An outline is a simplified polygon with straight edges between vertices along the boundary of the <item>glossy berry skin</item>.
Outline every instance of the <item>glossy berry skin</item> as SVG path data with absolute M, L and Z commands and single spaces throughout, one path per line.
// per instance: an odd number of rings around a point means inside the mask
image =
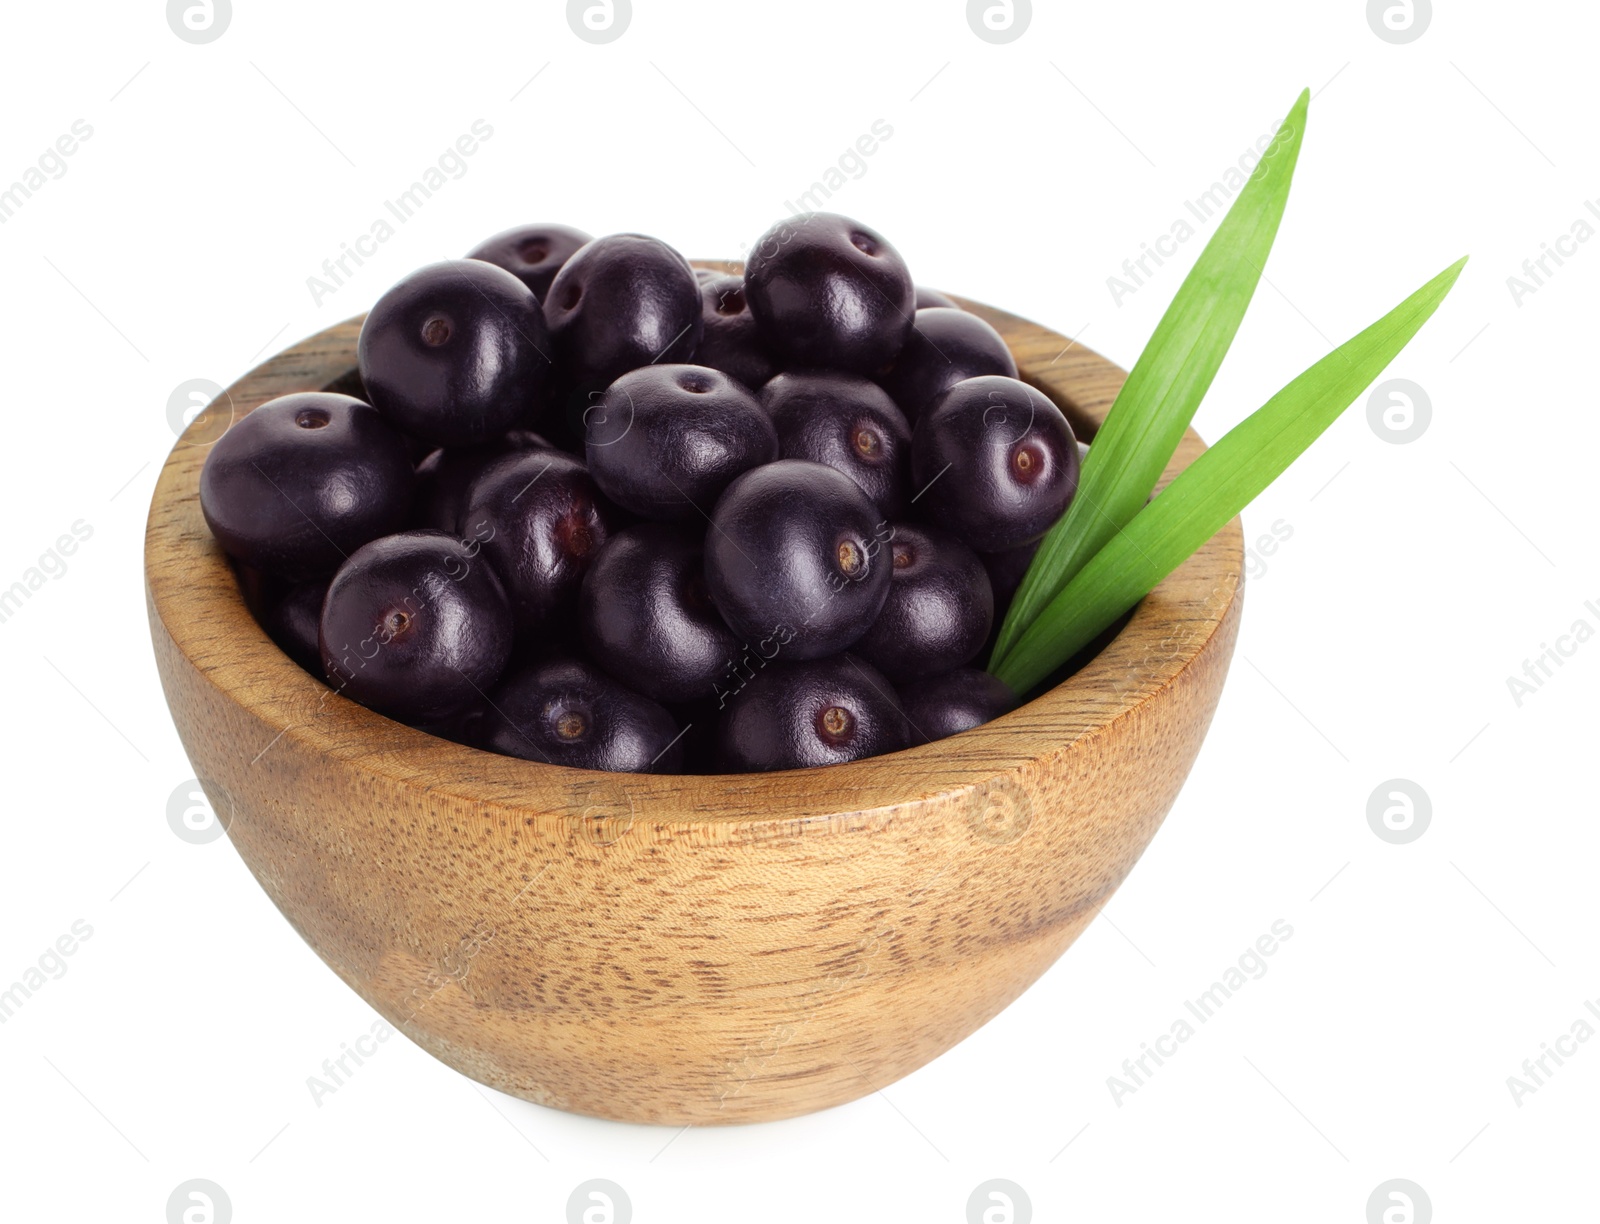
M 319 389 L 323 392 L 334 393 L 355 398 L 370 404 L 370 397 L 361 379 L 359 369 L 353 368 Z M 414 465 L 418 463 L 436 448 L 431 444 L 407 434 L 399 434 L 406 443 L 409 456 Z
M 1042 542 L 1042 538 L 999 553 L 980 553 L 981 558 L 989 576 L 995 602 L 997 627 L 1013 600 Z M 1088 446 L 1080 440 L 1077 444 L 1081 469 L 1088 456 Z
M 508 454 L 526 450 L 550 450 L 555 448 L 540 435 L 528 430 L 512 430 L 495 442 L 478 447 L 436 449 L 424 458 L 416 468 L 417 486 L 411 521 L 416 528 L 440 530 L 453 535 L 459 534 L 471 486 L 489 465 Z
M 700 276 L 698 271 L 702 303 L 703 333 L 694 358 L 697 364 L 722 371 L 752 390 L 757 389 L 776 373 L 776 367 L 747 303 L 742 277 L 715 272 Z
M 999 333 L 979 316 L 960 310 L 940 308 L 916 311 L 914 330 L 882 384 L 912 423 L 930 402 L 949 387 L 968 378 L 990 375 L 1017 377 L 1016 362 Z
M 288 395 L 264 404 L 232 426 L 211 448 L 200 477 L 200 504 L 209 528 L 227 554 L 268 574 L 293 581 L 329 576 L 362 544 L 403 527 L 412 499 L 414 480 L 406 444 L 372 406 L 347 396 L 315 392 Z
M 899 353 L 912 328 L 915 292 L 909 271 L 899 253 L 879 233 L 844 216 L 815 213 L 778 223 L 757 242 L 748 257 L 745 278 L 747 301 L 772 351 L 784 368 L 834 369 L 870 376 L 882 373 Z
M 890 683 L 872 667 L 847 653 L 805 662 L 775 663 L 759 672 L 729 704 L 718 727 L 718 757 L 721 768 L 731 771 L 764 771 L 820 767 L 899 750 L 909 745 L 909 729 Z
M 718 681 L 745 648 L 712 605 L 703 575 L 703 531 L 674 525 L 642 523 L 619 532 L 601 550 L 585 578 L 580 596 L 579 619 L 582 639 L 590 657 L 631 688 L 658 701 L 677 705 L 711 698 Z
M 899 697 L 908 722 L 913 743 L 920 744 L 939 740 L 987 722 L 1007 712 L 1016 705 L 1016 698 L 1008 686 L 987 672 L 972 668 L 961 668 L 942 675 L 917 681 L 899 688 Z
M 726 623 L 746 642 L 755 643 L 781 635 L 784 660 L 817 659 L 843 650 L 868 630 L 888 595 L 892 567 L 882 540 L 888 528 L 868 497 L 845 475 L 821 464 L 782 459 L 739 476 L 717 503 L 706 539 L 706 577 L 711 596 Z
M 577 387 L 603 389 L 626 372 L 651 364 L 690 361 L 703 329 L 700 288 L 689 264 L 676 250 L 654 238 L 636 234 L 617 234 L 595 239 L 569 258 L 553 281 L 544 302 L 544 316 L 567 379 Z
M 320 579 L 265 592 L 260 612 L 260 623 L 275 644 L 296 663 L 319 679 L 325 677 L 319 642 L 321 610 L 328 583 Z
M 469 252 L 466 258 L 484 261 L 502 268 L 516 276 L 529 288 L 542 303 L 558 271 L 577 250 L 592 240 L 592 236 L 572 227 L 558 224 L 534 224 L 514 227 L 492 236 Z
M 390 717 L 410 722 L 435 723 L 466 711 L 496 682 L 511 655 L 513 632 L 511 609 L 500 581 L 482 556 L 440 532 L 407 532 L 375 540 L 354 553 L 333 578 L 323 604 L 320 626 L 320 648 L 325 672 L 336 691 Z
M 1040 541 L 1036 540 L 1003 552 L 980 554 L 991 585 L 997 611 L 1001 614 L 1008 608 L 1040 546 Z
M 593 480 L 617 504 L 653 520 L 704 523 L 720 494 L 737 475 L 777 458 L 779 442 L 772 423 L 752 393 L 729 375 L 697 365 L 649 365 L 619 377 L 587 416 L 585 425 L 586 455 Z
M 898 518 L 906 509 L 910 467 L 911 430 L 904 416 L 881 386 L 857 375 L 810 371 L 779 374 L 762 387 L 761 401 L 778 432 L 780 457 L 821 463 L 847 475 L 867 494 L 885 518 Z
M 379 299 L 363 326 L 357 347 L 361 376 L 374 405 L 395 428 L 441 447 L 485 444 L 540 411 L 550 371 L 552 347 L 536 297 L 516 276 L 492 264 L 470 259 L 435 263 L 408 275 Z
M 491 709 L 482 742 L 490 750 L 535 761 L 581 769 L 627 772 L 675 773 L 681 758 L 680 730 L 671 714 L 659 704 L 625 687 L 594 667 L 576 660 L 557 659 L 513 672 L 490 695 Z
M 892 558 L 892 579 L 888 599 L 867 633 L 854 644 L 851 650 L 898 684 L 951 670 L 972 661 L 987 640 L 994 617 L 994 604 L 989 581 L 980 557 L 955 537 L 937 529 L 898 523 L 888 547 Z
M 505 584 L 519 635 L 545 634 L 573 616 L 584 574 L 610 534 L 597 489 L 581 461 L 556 451 L 525 451 L 502 458 L 490 466 L 472 486 L 460 533 L 470 546 L 478 546 Z
M 915 308 L 919 311 L 924 309 L 937 308 L 960 309 L 957 303 L 947 295 L 937 290 L 920 285 L 915 287 Z
M 928 521 L 952 531 L 978 552 L 1001 552 L 1038 539 L 1058 520 L 1076 492 L 1080 463 L 1079 451 L 1070 426 L 1058 408 L 1040 392 L 1016 379 L 987 375 L 957 383 L 929 405 L 914 427 L 912 454 L 913 485 L 922 491 L 917 507 Z
M 984 553 L 980 555 L 989 577 L 994 597 L 997 627 L 1013 600 L 1042 541 L 1042 538 L 999 553 Z M 1077 444 L 1081 468 L 1087 457 L 1089 447 L 1080 440 Z

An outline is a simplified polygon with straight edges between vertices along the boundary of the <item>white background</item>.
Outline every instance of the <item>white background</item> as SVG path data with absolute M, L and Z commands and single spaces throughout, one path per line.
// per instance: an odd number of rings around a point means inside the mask
M 623 37 L 598 47 L 574 36 L 560 3 L 237 0 L 228 30 L 208 46 L 180 41 L 157 1 L 7 6 L 0 31 L 0 184 L 20 175 L 78 119 L 94 134 L 0 229 L 6 434 L 0 588 L 20 579 L 77 519 L 94 534 L 1 629 L 8 799 L 0 861 L 0 987 L 20 976 L 79 918 L 94 934 L 0 1029 L 0 1195 L 6 1219 L 163 1221 L 171 1189 L 197 1176 L 223 1186 L 238 1221 L 564 1219 L 569 1192 L 591 1176 L 618 1182 L 644 1221 L 964 1220 L 972 1188 L 998 1176 L 1024 1187 L 1036 1219 L 1364 1220 L 1374 1187 L 1404 1177 L 1425 1188 L 1436 1220 L 1592 1219 L 1600 1039 L 1516 1103 L 1506 1082 L 1600 1000 L 1595 889 L 1595 688 L 1600 642 L 1588 642 L 1519 707 L 1506 681 L 1581 618 L 1600 630 L 1592 484 L 1597 442 L 1594 341 L 1600 242 L 1589 242 L 1519 305 L 1506 281 L 1600 196 L 1593 124 L 1594 5 L 1447 3 L 1410 45 L 1379 40 L 1361 3 L 1039 3 L 1024 36 L 1004 46 L 979 40 L 955 0 L 787 5 L 639 0 Z M 569 1117 L 481 1089 L 398 1038 L 317 1106 L 305 1082 L 374 1019 L 284 923 L 225 841 L 191 846 L 167 827 L 167 797 L 193 774 L 168 718 L 148 644 L 140 576 L 144 514 L 171 433 L 166 401 L 186 379 L 231 382 L 268 354 L 366 307 L 401 274 L 523 220 L 655 233 L 694 257 L 736 256 L 879 118 L 894 132 L 829 204 L 886 232 L 922 282 L 1008 307 L 1130 364 L 1213 226 L 1120 306 L 1105 282 L 1281 117 L 1303 85 L 1318 91 L 1287 217 L 1257 300 L 1196 424 L 1214 439 L 1292 376 L 1462 254 L 1474 257 L 1456 292 L 1391 371 L 1427 389 L 1432 425 L 1406 446 L 1379 438 L 1359 402 L 1245 517 L 1251 539 L 1281 520 L 1293 534 L 1252 579 L 1233 674 L 1204 752 L 1164 829 L 1106 912 L 1034 989 L 988 1027 L 927 1068 L 856 1104 L 784 1124 L 680 1133 Z M 480 118 L 495 135 L 349 283 L 316 305 L 306 281 Z M 1116 1103 L 1106 1083 L 1279 918 L 1295 933 L 1248 986 L 1134 1094 Z M 1388 844 L 1367 825 L 1368 795 L 1390 778 L 1412 779 L 1432 798 L 1432 825 L 1410 845 Z

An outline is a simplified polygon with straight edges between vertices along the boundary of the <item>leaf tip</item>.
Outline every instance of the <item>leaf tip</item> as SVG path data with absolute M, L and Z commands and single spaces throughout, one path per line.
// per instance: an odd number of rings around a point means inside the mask
M 1283 121 L 1276 140 L 1292 139 L 1297 144 L 1304 134 L 1311 95 L 1309 88 L 1303 89 Z
M 1446 292 L 1453 287 L 1470 259 L 1470 255 L 1465 255 L 1442 272 L 1437 279 L 1444 283 Z

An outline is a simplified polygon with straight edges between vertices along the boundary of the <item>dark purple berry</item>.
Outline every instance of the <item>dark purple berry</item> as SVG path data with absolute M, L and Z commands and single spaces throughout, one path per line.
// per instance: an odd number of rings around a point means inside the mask
M 370 398 L 357 368 L 352 368 L 318 390 L 352 397 L 371 404 Z M 397 430 L 406 444 L 409 457 L 414 465 L 420 462 L 437 447 L 433 444 Z
M 824 464 L 846 474 L 865 492 L 886 519 L 897 517 L 905 510 L 910 464 L 911 430 L 904 416 L 881 386 L 857 375 L 820 372 L 778 374 L 761 389 L 761 401 L 777 430 L 781 458 L 800 459 Z
M 543 435 L 530 429 L 515 428 L 510 430 L 499 439 L 498 446 L 503 453 L 537 449 L 556 449 L 553 443 Z
M 1016 698 L 1009 687 L 989 673 L 972 668 L 962 668 L 942 675 L 914 682 L 900 688 L 899 697 L 910 727 L 913 743 L 922 744 L 945 738 L 990 721 L 1015 707 Z
M 913 332 L 882 383 L 912 423 L 925 407 L 938 395 L 959 381 L 986 375 L 1017 377 L 1016 362 L 997 330 L 976 315 L 955 309 L 940 308 L 917 311 Z
M 704 522 L 722 491 L 739 474 L 777 458 L 778 446 L 774 426 L 752 393 L 736 380 L 718 371 L 691 365 L 650 365 L 619 377 L 586 416 L 586 457 L 594 480 L 615 503 L 653 520 Z
M 505 592 L 494 571 L 475 550 L 443 534 L 424 531 L 392 535 L 363 546 L 341 567 L 330 585 L 322 607 L 320 645 L 325 672 L 335 690 L 389 717 L 414 722 L 434 723 L 466 711 L 497 681 L 512 649 L 513 621 Z
M 501 267 L 523 281 L 542 303 L 558 271 L 575 252 L 592 239 L 590 235 L 571 227 L 558 224 L 534 224 L 514 227 L 494 235 L 469 252 L 466 258 L 480 260 Z
M 692 269 L 677 251 L 654 238 L 630 233 L 596 238 L 573 255 L 559 271 L 544 301 L 544 316 L 569 382 L 580 388 L 602 389 L 627 372 L 652 363 L 690 361 L 702 330 L 700 290 Z
M 510 272 L 479 260 L 453 260 L 429 265 L 409 275 L 381 297 L 362 327 L 357 349 L 361 375 L 375 406 L 396 428 L 442 447 L 486 444 L 520 422 L 532 419 L 543 407 L 552 346 L 535 295 Z
M 909 729 L 889 681 L 867 664 L 847 653 L 808 662 L 775 663 L 763 670 L 730 702 L 717 731 L 721 767 L 733 771 L 765 771 L 825 766 L 894 751 L 909 746 Z
M 486 698 L 461 713 L 440 721 L 412 724 L 416 729 L 432 736 L 469 747 L 481 748 L 492 714 Z
M 582 462 L 556 451 L 527 451 L 504 457 L 491 465 L 472 486 L 460 533 L 468 543 L 480 547 L 504 583 L 520 634 L 544 633 L 574 613 L 583 576 L 608 537 L 608 526 L 600 505 L 599 493 Z
M 440 448 L 430 453 L 416 468 L 417 486 L 411 521 L 416 527 L 440 530 L 453 535 L 461 534 L 461 523 L 471 486 L 489 465 L 508 454 L 520 451 L 554 449 L 542 436 L 527 430 L 511 430 L 497 442 L 478 447 Z
M 706 574 L 711 597 L 728 625 L 747 642 L 763 641 L 782 634 L 785 659 L 816 659 L 845 649 L 867 630 L 888 596 L 891 566 L 883 540 L 888 531 L 880 514 L 856 484 L 837 470 L 806 461 L 783 460 L 749 471 L 732 483 L 716 505 L 706 540 Z
M 368 541 L 402 528 L 411 503 L 414 479 L 405 443 L 369 404 L 338 394 L 312 392 L 288 395 L 262 405 L 234 425 L 211 448 L 200 477 L 200 504 L 212 533 L 230 556 L 272 575 L 294 581 L 330 576 L 346 557 Z
M 1040 538 L 1060 517 L 1076 492 L 1081 457 L 1069 423 L 1058 408 L 1040 392 L 1017 379 L 987 375 L 955 384 L 929 405 L 914 427 L 912 454 L 913 485 L 919 490 L 918 508 L 929 521 L 952 531 L 979 552 L 1001 552 Z
M 993 592 L 998 621 L 1009 607 L 1042 541 L 1036 540 L 999 553 L 980 553 L 981 558 L 988 574 Z M 1077 444 L 1081 468 L 1088 455 L 1088 446 L 1080 440 Z
M 918 311 L 925 309 L 936 308 L 961 309 L 957 303 L 947 295 L 937 290 L 922 286 L 915 286 L 915 306 Z
M 954 536 L 936 529 L 897 524 L 889 548 L 892 558 L 892 579 L 888 598 L 873 624 L 851 650 L 898 684 L 945 672 L 972 661 L 987 640 L 995 611 L 989 581 L 979 556 Z
M 267 592 L 259 615 L 262 626 L 280 649 L 304 669 L 321 680 L 325 675 L 319 643 L 321 610 L 328 583 L 321 579 Z
M 513 672 L 491 693 L 491 710 L 483 741 L 490 750 L 535 761 L 581 769 L 627 772 L 675 772 L 681 757 L 678 727 L 670 712 L 583 662 L 560 659 Z
M 1001 612 L 1008 608 L 1040 546 L 1040 541 L 1036 540 L 1002 552 L 980 554 L 990 581 L 996 607 Z
M 614 535 L 597 556 L 582 585 L 579 614 L 582 637 L 590 656 L 623 683 L 656 700 L 669 703 L 685 703 L 712 697 L 717 682 L 744 647 L 723 621 L 710 599 L 703 572 L 703 531 L 661 524 L 640 524 Z
M 742 277 L 726 273 L 714 273 L 699 277 L 702 302 L 703 334 L 694 358 L 697 364 L 722 371 L 754 391 L 774 375 L 776 368 L 747 303 Z
M 259 570 L 230 558 L 230 567 L 233 571 L 239 587 L 241 596 L 248 611 L 259 623 L 264 621 L 265 609 L 268 603 L 279 596 L 286 585 L 282 581 L 271 577 Z
M 813 213 L 776 224 L 755 245 L 748 258 L 745 277 L 747 301 L 772 351 L 784 367 L 835 369 L 871 376 L 884 372 L 902 348 L 912 328 L 915 293 L 910 274 L 898 252 L 877 231 L 837 214 Z

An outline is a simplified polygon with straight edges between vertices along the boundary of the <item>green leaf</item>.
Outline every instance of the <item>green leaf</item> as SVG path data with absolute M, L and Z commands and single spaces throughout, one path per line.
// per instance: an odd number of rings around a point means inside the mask
M 1308 369 L 1201 455 L 1090 560 L 1044 610 L 993 673 L 1020 693 L 1029 691 L 1105 630 L 1245 507 L 1315 441 L 1405 347 L 1449 293 L 1467 260 L 1463 258 L 1413 294 L 1386 316 Z
M 1012 602 L 997 639 L 992 661 L 1000 662 L 1042 609 L 1145 504 L 1219 369 L 1257 287 L 1283 215 L 1302 142 L 1310 94 L 1302 93 L 1171 303 L 1130 374 L 1091 446 L 1072 505 L 1043 541 Z

